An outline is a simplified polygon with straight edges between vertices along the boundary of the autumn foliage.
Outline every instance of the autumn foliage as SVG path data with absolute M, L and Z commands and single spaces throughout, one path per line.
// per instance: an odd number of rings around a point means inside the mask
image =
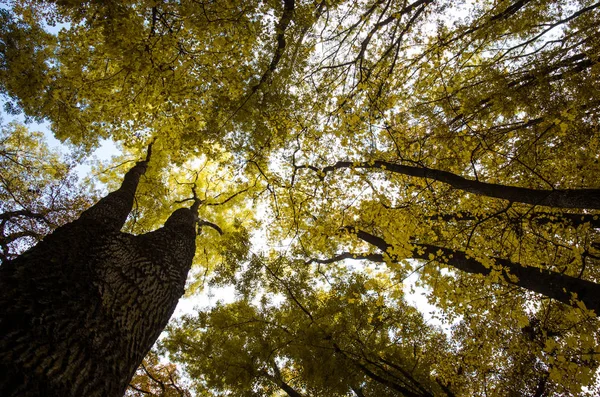
M 589 0 L 411 1 L 374 0 L 152 1 L 15 1 L 1 15 L 6 22 L 0 29 L 0 89 L 9 110 L 50 122 L 54 136 L 87 154 L 106 137 L 118 142 L 121 152 L 108 163 L 96 163 L 92 177 L 114 188 L 125 166 L 140 157 L 148 143 L 155 138 L 153 159 L 139 185 L 135 205 L 124 229 L 137 235 L 155 229 L 178 207 L 190 205 L 192 186 L 199 200 L 200 227 L 187 292 L 192 297 L 209 288 L 234 286 L 236 297 L 172 321 L 158 347 L 174 364 L 162 364 L 151 355 L 132 380 L 131 395 L 196 395 L 381 396 L 598 396 L 600 285 L 600 4 Z M 1 175 L 16 175 L 21 166 L 9 162 L 10 134 L 3 133 L 0 152 Z M 8 214 L 20 208 L 2 207 L 2 254 L 11 255 Z M 69 212 L 51 219 L 54 224 L 78 211 L 85 199 L 75 195 L 63 200 Z M 52 217 L 57 208 L 26 203 L 22 209 Z M 31 235 L 47 234 L 44 218 L 32 218 Z M 44 150 L 36 134 L 27 138 L 28 153 Z M 51 35 L 43 29 L 58 21 L 65 24 Z M 180 388 L 174 362 L 189 384 Z M 27 137 L 22 126 L 12 126 L 12 135 Z M 43 174 L 48 186 L 62 173 Z

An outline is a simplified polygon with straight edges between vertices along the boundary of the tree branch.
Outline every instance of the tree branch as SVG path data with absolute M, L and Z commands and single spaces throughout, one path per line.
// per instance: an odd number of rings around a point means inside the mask
M 204 220 L 200 220 L 198 221 L 198 225 L 201 229 L 202 226 L 208 226 L 212 228 L 217 231 L 220 235 L 223 235 L 224 233 L 222 229 L 217 225 L 211 222 Z
M 144 394 L 152 395 L 153 393 L 146 391 L 142 389 L 138 388 L 135 386 L 131 384 L 129 384 L 128 387 L 138 392 L 140 392 Z
M 228 202 L 236 197 L 241 194 L 246 192 L 251 188 L 249 187 L 244 189 L 243 189 L 231 195 L 231 196 L 224 200 L 220 202 L 214 203 L 208 203 L 205 205 L 210 206 L 215 206 L 222 205 Z
M 600 284 L 537 267 L 528 267 L 504 258 L 490 257 L 495 265 L 489 267 L 462 251 L 423 243 L 413 243 L 412 248 L 411 259 L 434 260 L 465 272 L 487 276 L 494 272 L 500 272 L 501 279 L 508 284 L 512 284 L 543 295 L 574 307 L 579 307 L 577 301 L 583 302 L 587 308 L 595 311 L 596 315 L 600 314 Z M 370 233 L 351 227 L 346 227 L 342 229 L 387 253 L 393 249 L 393 245 L 389 244 L 383 239 Z M 391 261 L 396 261 L 400 258 L 389 255 Z
M 368 260 L 374 262 L 381 263 L 385 261 L 383 255 L 379 254 L 371 253 L 357 253 L 345 252 L 335 256 L 331 258 L 325 259 L 312 258 L 304 263 L 308 265 L 313 263 L 326 264 L 334 263 L 348 259 L 361 260 Z
M 532 212 L 534 213 L 521 214 L 509 216 L 509 221 L 516 221 L 522 218 L 541 225 L 561 223 L 566 221 L 571 225 L 575 227 L 588 224 L 593 228 L 600 228 L 600 215 L 592 214 L 557 212 Z M 476 214 L 466 211 L 458 211 L 460 212 L 441 214 L 437 215 L 425 216 L 424 219 L 438 221 L 452 222 L 467 221 L 478 221 L 486 218 L 486 214 Z
M 410 397 L 431 397 L 431 394 L 427 393 L 426 394 L 416 393 L 390 380 L 376 374 L 359 361 L 355 359 L 351 358 L 342 350 L 339 347 L 336 343 L 333 343 L 336 352 L 341 354 L 345 358 L 348 360 L 368 377 L 393 390 L 400 392 L 403 396 Z
M 322 175 L 336 170 L 345 168 L 387 170 L 394 173 L 420 178 L 430 179 L 445 183 L 457 189 L 478 195 L 534 205 L 539 205 L 562 208 L 600 209 L 600 189 L 559 189 L 547 190 L 527 188 L 482 182 L 475 180 L 471 180 L 450 172 L 426 167 L 408 166 L 380 160 L 366 162 L 360 162 L 340 161 L 333 165 L 321 169 L 308 165 L 297 166 L 296 170 L 305 168 L 318 171 Z
M 291 21 L 295 10 L 295 0 L 283 0 L 284 6 L 282 15 L 276 26 L 276 38 L 277 46 L 268 69 L 264 72 L 259 81 L 252 89 L 253 93 L 257 91 L 268 79 L 277 67 L 286 47 L 285 32 Z
M 32 218 L 41 219 L 47 222 L 46 218 L 45 220 L 45 215 L 40 213 L 36 213 L 29 210 L 18 210 L 14 211 L 8 211 L 0 214 L 0 220 L 6 220 L 10 219 L 14 217 L 18 217 L 22 216 Z

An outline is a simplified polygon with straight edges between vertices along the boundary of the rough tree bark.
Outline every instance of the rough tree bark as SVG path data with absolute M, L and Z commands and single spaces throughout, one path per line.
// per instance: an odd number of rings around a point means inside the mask
M 197 214 L 197 205 L 174 211 L 161 229 L 142 235 L 135 236 L 120 231 L 133 205 L 134 195 L 140 178 L 145 172 L 150 155 L 150 149 L 147 159 L 136 164 L 125 176 L 121 187 L 84 212 L 78 219 L 57 229 L 37 245 L 13 260 L 0 266 L 0 395 L 4 397 L 15 396 L 122 396 L 134 372 L 169 320 L 184 289 L 186 278 L 194 256 Z

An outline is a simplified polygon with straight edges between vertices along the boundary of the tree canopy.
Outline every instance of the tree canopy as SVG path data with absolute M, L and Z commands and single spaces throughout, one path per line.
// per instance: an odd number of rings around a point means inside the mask
M 78 190 L 73 172 L 73 163 L 63 159 L 58 152 L 49 148 L 46 144 L 41 133 L 29 131 L 25 126 L 13 123 L 0 127 L 0 259 L 4 261 L 12 258 L 41 239 L 53 229 L 73 219 L 90 204 L 92 193 Z
M 13 0 L 0 13 L 0 88 L 6 111 L 49 122 L 55 136 L 81 153 L 89 153 L 106 137 L 118 143 L 121 152 L 108 163 L 97 164 L 95 175 L 109 187 L 118 185 L 125 166 L 139 158 L 152 140 L 154 153 L 137 191 L 134 209 L 124 228 L 138 235 L 161 226 L 173 210 L 199 198 L 199 224 L 194 265 L 187 283 L 190 296 L 209 286 L 235 286 L 236 301 L 205 308 L 171 323 L 159 349 L 184 371 L 195 395 L 383 396 L 555 396 L 598 395 L 600 284 L 600 32 L 600 3 L 586 0 L 495 0 L 471 1 L 314 0 L 212 1 L 199 0 L 55 1 Z M 48 232 L 39 224 L 64 222 L 68 217 L 49 218 L 57 204 L 76 214 L 83 199 L 73 193 L 62 205 L 25 192 L 65 183 L 63 168 L 36 136 L 14 123 L 0 135 L 1 188 L 21 207 L 1 207 L 2 254 L 19 227 L 37 238 Z M 186 395 L 173 369 L 150 358 L 132 394 Z M 435 310 L 428 312 L 410 302 L 413 292 L 423 293 Z M 13 220 L 23 215 L 38 222 L 34 229 Z M 58 22 L 64 27 L 54 35 L 47 29 Z

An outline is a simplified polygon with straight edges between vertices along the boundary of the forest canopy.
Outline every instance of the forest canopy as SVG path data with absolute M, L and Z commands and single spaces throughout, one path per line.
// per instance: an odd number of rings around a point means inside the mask
M 49 123 L 53 134 L 82 158 L 110 138 L 121 150 L 108 162 L 95 164 L 91 177 L 113 189 L 153 141 L 153 153 L 125 229 L 136 235 L 156 229 L 175 209 L 200 199 L 197 248 L 186 291 L 190 298 L 211 287 L 233 287 L 236 300 L 202 308 L 171 322 L 158 346 L 162 359 L 151 353 L 132 381 L 131 395 L 436 396 L 598 396 L 600 279 L 600 3 L 586 0 L 484 0 L 480 1 L 392 0 L 151 0 L 133 1 L 13 0 L 0 9 L 0 91 L 6 112 Z M 84 209 L 91 201 L 67 176 L 73 165 L 52 154 L 39 134 L 13 122 L 0 132 L 0 255 L 4 261 Z M 413 304 L 414 292 L 424 294 L 432 310 Z

